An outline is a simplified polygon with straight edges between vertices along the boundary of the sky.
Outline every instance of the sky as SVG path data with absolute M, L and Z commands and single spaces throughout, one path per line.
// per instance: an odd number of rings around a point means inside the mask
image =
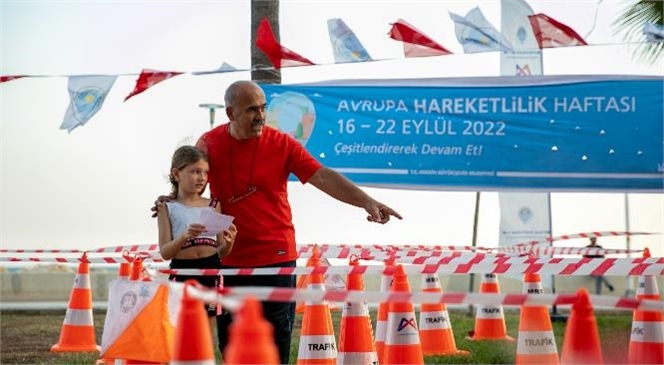
M 45 76 L 17 80 L 0 85 L 0 167 L 1 179 L 0 244 L 1 248 L 86 249 L 157 242 L 157 224 L 148 211 L 157 196 L 169 193 L 168 172 L 172 152 L 181 144 L 193 144 L 209 127 L 208 111 L 197 105 L 204 103 L 222 103 L 224 88 L 233 81 L 251 77 L 245 72 L 198 76 L 185 74 L 166 81 L 123 103 L 142 68 L 189 72 L 217 69 L 224 61 L 238 68 L 249 68 L 250 1 L 117 1 L 0 1 L 0 75 L 24 74 Z M 499 53 L 465 55 L 455 36 L 448 10 L 462 15 L 477 5 L 496 28 L 500 23 L 499 0 L 472 1 L 281 1 L 281 44 L 322 65 L 283 70 L 283 83 L 359 78 L 499 76 Z M 471 245 L 476 192 L 412 191 L 365 188 L 372 196 L 396 209 L 405 219 L 382 226 L 366 222 L 364 210 L 342 204 L 309 186 L 290 182 L 289 192 L 298 243 L 409 244 Z M 531 7 L 574 28 L 591 46 L 544 50 L 544 74 L 615 74 L 664 75 L 664 60 L 650 66 L 633 59 L 630 49 L 610 27 L 623 1 L 530 0 Z M 650 247 L 654 255 L 663 255 L 664 194 L 629 194 L 629 220 L 625 194 L 553 193 L 551 199 L 553 236 L 595 231 L 640 231 L 660 234 L 631 238 L 632 248 Z M 119 74 L 103 108 L 85 125 L 69 133 L 59 128 L 68 105 L 67 76 L 85 74 Z M 448 56 L 404 60 L 400 43 L 386 37 L 391 22 L 403 18 L 456 54 Z M 334 65 L 325 22 L 331 18 L 341 18 L 352 29 L 374 59 L 384 60 L 360 64 Z M 477 246 L 497 246 L 500 220 L 497 192 L 481 192 Z M 624 237 L 599 241 L 607 248 L 624 248 Z M 585 246 L 586 240 L 574 240 L 568 246 Z M 224 122 L 220 112 L 216 123 Z

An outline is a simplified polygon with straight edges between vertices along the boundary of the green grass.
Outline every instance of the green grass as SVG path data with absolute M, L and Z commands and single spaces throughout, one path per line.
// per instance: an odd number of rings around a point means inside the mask
M 64 311 L 5 311 L 0 314 L 0 364 L 94 364 L 99 357 L 99 353 L 50 353 L 50 347 L 59 341 L 59 336 L 64 316 Z M 450 317 L 454 332 L 457 348 L 470 351 L 470 356 L 433 356 L 425 357 L 426 364 L 511 364 L 515 363 L 516 344 L 502 341 L 470 341 L 464 338 L 474 326 L 474 316 L 469 316 L 467 311 L 458 311 L 450 310 Z M 632 317 L 631 312 L 600 312 L 597 321 L 605 363 L 614 364 L 627 363 L 627 352 L 630 336 Z M 505 318 L 508 335 L 517 338 L 518 332 L 519 312 L 506 310 Z M 297 357 L 302 316 L 298 315 L 295 322 L 291 351 L 291 363 L 295 363 Z M 97 343 L 100 344 L 105 317 L 105 311 L 94 311 L 94 319 Z M 559 352 L 562 350 L 565 322 L 552 322 Z M 332 314 L 337 338 L 341 312 L 335 310 Z M 372 310 L 371 314 L 374 325 L 376 312 Z

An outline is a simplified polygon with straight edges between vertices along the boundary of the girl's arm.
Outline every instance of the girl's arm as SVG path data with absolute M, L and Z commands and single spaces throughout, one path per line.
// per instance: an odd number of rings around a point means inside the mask
M 159 243 L 160 254 L 164 260 L 171 260 L 180 251 L 181 247 L 187 240 L 199 236 L 205 229 L 204 225 L 196 224 L 191 224 L 183 234 L 174 239 L 172 236 L 172 231 L 168 215 L 167 204 L 160 204 L 157 209 Z

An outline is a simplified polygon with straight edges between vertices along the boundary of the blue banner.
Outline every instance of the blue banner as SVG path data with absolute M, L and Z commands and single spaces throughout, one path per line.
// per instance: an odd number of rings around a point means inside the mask
M 459 190 L 620 191 L 660 192 L 664 189 L 663 146 L 663 94 L 664 78 L 644 76 L 534 76 L 526 78 L 517 77 L 408 80 L 354 80 L 302 85 L 262 85 L 268 99 L 267 122 L 297 139 L 325 165 L 342 173 L 358 184 L 393 188 Z

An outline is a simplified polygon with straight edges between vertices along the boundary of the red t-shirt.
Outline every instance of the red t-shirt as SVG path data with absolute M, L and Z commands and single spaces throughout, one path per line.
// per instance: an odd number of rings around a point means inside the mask
M 322 165 L 298 142 L 288 135 L 266 125 L 260 137 L 243 140 L 237 140 L 231 137 L 229 131 L 229 124 L 223 124 L 202 135 L 198 144 L 206 146 L 210 165 L 209 182 L 211 197 L 219 200 L 222 212 L 235 217 L 234 223 L 238 230 L 233 249 L 228 256 L 223 259 L 224 264 L 231 266 L 254 267 L 295 260 L 297 256 L 291 209 L 288 201 L 287 186 L 288 177 L 292 173 L 303 183 L 307 182 L 310 178 Z M 230 198 L 245 195 L 250 185 L 256 186 L 256 191 L 235 202 L 229 202 Z

